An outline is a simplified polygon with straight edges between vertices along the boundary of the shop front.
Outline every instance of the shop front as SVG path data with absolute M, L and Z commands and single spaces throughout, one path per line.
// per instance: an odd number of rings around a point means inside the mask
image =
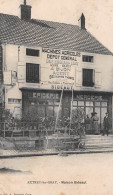
M 109 114 L 110 120 L 112 117 L 112 96 L 110 93 L 82 92 L 74 91 L 73 94 L 73 98 L 72 95 L 72 91 L 63 91 L 62 95 L 62 91 L 36 90 L 22 90 L 22 98 L 23 116 L 28 118 L 28 114 L 32 118 L 37 120 L 37 116 L 39 118 L 52 118 L 56 121 L 56 117 L 63 119 L 64 117 L 66 118 L 70 118 L 71 109 L 75 110 L 78 108 L 82 108 L 84 112 L 84 121 L 85 123 L 86 115 L 90 120 L 92 113 L 96 112 L 99 119 L 98 121 L 99 129 L 102 130 L 103 128 L 103 120 L 106 112 L 110 113 Z M 91 129 L 86 129 L 86 133 L 93 133 Z
M 76 92 L 74 95 L 73 104 L 73 108 L 83 108 L 85 115 L 85 119 L 86 117 L 90 119 L 91 119 L 93 113 L 97 113 L 98 121 L 98 123 L 100 131 L 100 133 L 103 128 L 103 120 L 106 112 L 110 113 L 109 114 L 110 119 L 111 122 L 110 127 L 112 123 L 112 95 L 110 94 L 98 93 L 84 92 Z M 86 132 L 89 133 L 93 133 L 93 130 L 90 124 L 87 130 L 87 126 L 86 128 Z
M 26 90 L 22 92 L 23 112 L 23 116 L 29 117 L 27 116 L 30 115 L 34 120 L 36 119 L 37 121 L 37 117 L 42 119 L 44 118 L 51 117 L 56 118 L 59 106 L 60 100 L 60 96 L 61 92 L 57 92 L 43 91 L 35 91 L 31 90 L 27 91 Z

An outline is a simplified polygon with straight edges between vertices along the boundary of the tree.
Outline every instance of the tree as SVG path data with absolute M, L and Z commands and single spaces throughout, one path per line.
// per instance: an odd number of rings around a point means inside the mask
M 80 107 L 80 108 L 73 109 L 72 112 L 71 124 L 73 124 L 71 126 L 74 130 L 75 128 L 75 133 L 79 135 L 81 137 L 83 135 L 85 135 L 85 129 L 84 122 L 85 114 L 84 109 Z

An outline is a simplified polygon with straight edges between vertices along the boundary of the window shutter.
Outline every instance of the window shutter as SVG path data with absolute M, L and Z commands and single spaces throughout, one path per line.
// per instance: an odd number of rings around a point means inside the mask
M 101 87 L 102 81 L 102 74 L 100 69 L 95 69 L 95 87 Z
M 80 68 L 76 68 L 76 78 L 75 76 L 76 80 L 76 86 L 82 86 L 82 69 Z
M 48 67 L 42 67 L 42 71 L 41 80 L 42 84 L 43 82 L 46 83 L 50 80 L 49 78 L 50 72 Z
M 82 79 L 83 77 L 83 84 L 82 82 L 83 86 L 92 87 L 94 86 L 94 78 L 93 80 L 94 76 L 93 77 L 94 72 L 93 69 L 83 69 L 83 74 Z
M 19 62 L 18 65 L 18 71 L 17 75 L 18 79 L 18 82 L 25 82 L 25 78 L 26 76 L 25 71 L 26 67 L 25 69 L 25 63 L 23 62 Z
M 12 83 L 12 72 L 10 71 L 5 71 L 4 74 L 4 84 L 7 85 L 11 85 Z

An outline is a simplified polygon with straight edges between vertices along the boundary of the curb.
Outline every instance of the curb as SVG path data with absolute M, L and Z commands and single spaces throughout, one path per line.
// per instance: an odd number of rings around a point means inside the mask
M 42 153 L 38 154 L 40 153 L 35 154 L 37 153 L 29 154 L 25 154 L 11 155 L 1 155 L 0 158 L 1 159 L 17 158 L 24 157 L 40 156 L 51 156 L 55 155 L 66 156 L 69 154 L 72 154 L 70 155 L 75 154 L 89 154 L 104 153 L 110 153 L 111 152 L 112 154 L 113 150 L 108 150 L 104 151 L 106 150 L 99 151 L 101 150 L 97 151 L 84 151 L 80 150 L 82 151 L 64 151 L 60 152 L 46 153 Z

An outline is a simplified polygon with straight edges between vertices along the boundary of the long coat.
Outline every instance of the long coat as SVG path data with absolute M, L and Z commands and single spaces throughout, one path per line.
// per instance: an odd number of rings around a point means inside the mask
M 103 123 L 104 127 L 105 128 L 109 129 L 110 125 L 110 121 L 109 117 L 106 117 L 105 115 Z
M 99 130 L 99 123 L 98 125 L 99 117 L 98 116 L 94 116 L 92 117 L 92 121 L 93 125 L 92 123 L 93 127 L 93 131 L 95 134 L 99 134 L 100 133 Z

